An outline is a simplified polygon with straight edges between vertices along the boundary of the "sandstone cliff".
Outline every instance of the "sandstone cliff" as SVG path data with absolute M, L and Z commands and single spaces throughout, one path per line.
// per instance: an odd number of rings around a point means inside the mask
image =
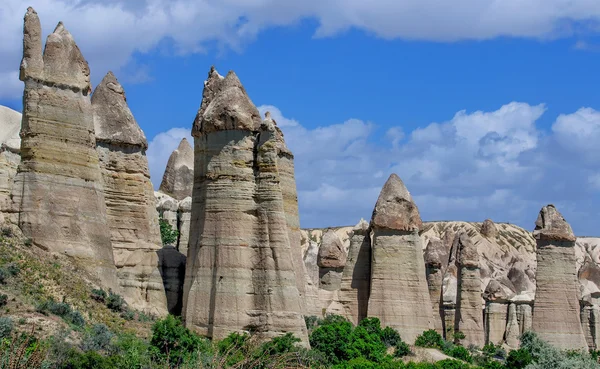
M 264 339 L 290 332 L 301 338 L 303 344 L 308 344 L 306 329 L 303 317 L 285 211 L 278 160 L 278 133 L 273 121 L 269 119 L 262 121 L 258 111 L 247 95 L 237 76 L 232 71 L 224 78 L 212 68 L 204 87 L 202 103 L 193 126 L 195 154 L 191 228 L 183 296 L 183 315 L 187 326 L 205 335 L 218 339 L 226 336 L 233 331 L 251 331 Z
M 88 65 L 72 37 L 61 22 L 48 37 L 43 54 L 40 21 L 35 11 L 29 7 L 24 19 L 23 59 L 21 64 L 20 77 L 25 85 L 23 104 L 24 108 L 21 132 L 21 161 L 13 190 L 13 203 L 18 214 L 19 225 L 25 235 L 31 238 L 34 245 L 49 251 L 67 255 L 76 261 L 89 272 L 96 276 L 105 287 L 118 290 L 118 286 L 108 224 L 101 173 L 95 143 L 91 103 L 89 96 L 91 90 Z
M 107 215 L 118 278 L 122 292 L 131 307 L 159 316 L 167 314 L 167 302 L 161 274 L 162 270 L 157 252 L 162 246 L 153 190 L 146 156 L 147 142 L 144 134 L 138 125 L 127 104 L 124 89 L 110 71 L 97 87 L 91 98 L 96 139 L 96 148 L 100 160 L 107 211 Z

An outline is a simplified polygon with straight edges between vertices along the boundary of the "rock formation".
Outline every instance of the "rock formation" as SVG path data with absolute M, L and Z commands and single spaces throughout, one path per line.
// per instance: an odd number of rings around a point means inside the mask
M 341 240 L 334 230 L 328 230 L 323 236 L 321 246 L 319 249 L 317 264 L 319 267 L 320 288 L 331 291 L 339 290 L 340 289 L 343 270 L 346 263 L 347 256 Z
M 339 296 L 339 301 L 343 308 L 343 315 L 356 325 L 363 319 L 367 317 L 368 302 L 370 291 L 371 261 L 371 249 L 369 224 L 362 219 L 353 229 L 353 232 L 351 237 L 347 259 L 343 271 Z
M 175 228 L 178 232 L 177 248 L 182 254 L 187 256 L 190 229 L 191 217 L 192 197 L 187 197 L 179 202 L 178 206 L 177 215 L 177 227 Z
M 187 326 L 207 336 L 219 339 L 234 331 L 251 331 L 264 339 L 290 332 L 301 338 L 304 344 L 309 344 L 302 311 L 283 200 L 278 160 L 278 133 L 272 120 L 261 121 L 260 115 L 235 74 L 231 72 L 224 78 L 212 68 L 204 87 L 202 103 L 193 126 L 195 154 L 191 228 L 183 296 L 183 315 Z
M 145 152 L 147 148 L 146 138 L 129 109 L 123 88 L 110 71 L 97 87 L 91 97 L 97 148 L 102 174 L 108 221 L 118 279 L 124 296 L 131 307 L 159 316 L 167 315 L 167 303 L 157 251 L 162 248 L 158 217 L 154 204 L 155 200 Z
M 177 200 L 181 200 L 192 196 L 193 180 L 194 152 L 186 138 L 183 138 L 180 143 L 177 149 L 173 152 L 169 158 L 163 177 L 159 190 Z
M 540 211 L 533 234 L 537 242 L 537 259 L 536 292 L 532 328 L 543 339 L 555 346 L 562 349 L 587 349 L 587 343 L 581 325 L 578 293 L 579 287 L 576 272 L 576 261 L 574 248 L 576 239 L 569 225 L 553 205 L 547 205 Z
M 69 256 L 97 278 L 107 288 L 118 289 L 109 229 L 106 217 L 106 210 L 102 180 L 95 144 L 93 119 L 89 94 L 91 90 L 88 65 L 70 34 L 60 22 L 48 39 L 42 56 L 41 26 L 37 13 L 29 7 L 24 19 L 23 57 L 19 77 L 25 84 L 23 103 L 24 108 L 21 132 L 21 161 L 15 180 L 13 199 L 18 216 L 18 223 L 24 234 L 32 239 L 33 244 L 43 249 Z
M 458 292 L 456 309 L 455 330 L 461 332 L 466 336 L 462 342 L 465 346 L 474 345 L 481 347 L 485 344 L 482 308 L 482 294 L 479 265 L 479 255 L 477 249 L 465 232 L 461 232 L 456 235 L 453 247 L 457 250 L 458 256 Z
M 448 251 L 443 242 L 443 241 L 437 238 L 433 238 L 428 241 L 424 256 L 426 270 L 426 274 L 432 308 L 432 313 L 434 321 L 434 327 L 436 331 L 442 335 L 444 334 L 443 323 L 442 325 L 443 312 L 441 308 L 442 294 L 442 285 L 444 273 L 447 265 L 449 256 Z
M 0 106 L 0 224 L 7 218 L 11 217 L 12 211 L 12 204 L 11 195 L 13 187 L 14 178 L 16 174 L 18 165 L 20 161 L 20 139 L 19 135 L 21 124 L 22 114 L 4 106 Z
M 432 310 L 425 273 L 425 266 L 422 252 L 423 248 L 418 232 L 422 224 L 418 209 L 401 179 L 393 173 L 384 186 L 376 203 L 371 222 L 373 233 L 371 273 L 371 290 L 368 306 L 368 316 L 380 318 L 382 326 L 390 326 L 398 330 L 402 338 L 408 342 L 414 342 L 415 338 L 424 331 L 433 328 Z

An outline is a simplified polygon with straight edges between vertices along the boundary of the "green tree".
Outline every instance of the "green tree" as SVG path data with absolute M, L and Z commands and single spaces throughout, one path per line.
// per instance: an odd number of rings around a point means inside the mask
M 444 343 L 442 336 L 434 330 L 430 329 L 431 330 L 424 331 L 422 335 L 417 336 L 415 342 L 415 346 L 431 348 L 441 348 Z
M 161 215 L 159 221 L 161 236 L 162 241 L 163 245 L 172 245 L 176 243 L 178 236 L 179 232 L 172 227 Z
M 169 363 L 173 368 L 181 364 L 187 358 L 202 346 L 203 340 L 184 326 L 179 318 L 170 315 L 165 318 L 154 323 L 152 330 L 152 337 L 150 341 L 151 351 L 154 357 L 160 361 Z

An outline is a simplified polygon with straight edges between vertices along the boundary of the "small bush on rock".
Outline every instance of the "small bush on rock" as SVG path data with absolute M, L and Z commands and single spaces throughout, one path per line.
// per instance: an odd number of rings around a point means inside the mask
M 10 336 L 13 330 L 13 325 L 14 327 L 13 320 L 9 317 L 0 317 L 0 338 L 6 338 Z
M 430 348 L 442 348 L 444 344 L 444 341 L 441 335 L 432 329 L 425 331 L 421 335 L 417 336 L 415 342 L 415 346 Z

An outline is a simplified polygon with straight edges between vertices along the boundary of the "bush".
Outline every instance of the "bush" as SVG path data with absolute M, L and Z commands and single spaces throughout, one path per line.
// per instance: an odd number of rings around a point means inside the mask
M 105 291 L 101 289 L 93 289 L 91 292 L 91 298 L 99 302 L 104 303 L 107 297 L 107 295 Z
M 436 363 L 436 367 L 442 369 L 469 369 L 472 367 L 469 365 L 456 360 L 449 359 L 445 359 Z
M 473 359 L 469 351 L 465 348 L 461 346 L 455 346 L 449 350 L 445 351 L 445 354 L 454 358 L 465 361 L 471 363 Z
M 330 364 L 337 364 L 348 359 L 347 351 L 353 329 L 352 324 L 343 317 L 335 315 L 328 315 L 321 323 L 321 325 L 314 329 L 309 338 L 310 344 L 313 349 L 321 352 L 328 360 Z
M 276 337 L 269 341 L 263 344 L 260 349 L 260 355 L 264 355 L 271 356 L 283 354 L 298 351 L 298 347 L 295 344 L 302 341 L 293 335 L 293 334 L 288 332 L 284 336 Z
M 106 306 L 111 310 L 115 312 L 120 312 L 124 310 L 126 304 L 124 299 L 118 294 L 114 293 L 110 290 L 109 293 L 106 299 Z
M 310 330 L 318 325 L 319 321 L 319 319 L 318 317 L 313 315 L 314 316 L 304 316 L 305 324 L 308 330 Z
M 177 241 L 178 236 L 179 232 L 173 229 L 171 225 L 161 215 L 159 221 L 160 226 L 161 238 L 163 245 L 174 245 Z
M 20 267 L 15 263 L 9 263 L 6 267 L 6 271 L 7 271 L 9 275 L 14 276 L 18 275 L 20 271 Z
M 0 317 L 0 338 L 5 338 L 10 337 L 11 334 L 13 330 L 13 320 L 9 317 Z
M 106 325 L 102 324 L 94 324 L 91 329 L 87 331 L 80 348 L 84 351 L 100 351 L 109 349 L 111 340 L 115 335 L 110 331 Z
M 66 318 L 67 321 L 78 327 L 83 327 L 85 324 L 85 320 L 82 314 L 78 311 L 72 311 Z
M 152 330 L 152 337 L 150 343 L 152 353 L 155 358 L 163 362 L 167 362 L 173 365 L 179 365 L 202 345 L 202 339 L 184 326 L 179 318 L 170 315 L 165 318 L 154 323 Z
M 403 357 L 411 354 L 411 352 L 410 348 L 408 344 L 402 341 L 396 346 L 396 351 L 394 352 L 394 356 L 397 357 Z
M 134 311 L 128 310 L 124 312 L 120 315 L 126 320 L 131 321 L 135 318 L 135 314 Z
M 0 307 L 3 307 L 7 305 L 8 301 L 8 296 L 5 294 L 0 294 Z
M 430 348 L 442 348 L 444 344 L 444 341 L 441 335 L 432 329 L 430 330 L 424 331 L 422 335 L 417 336 L 415 342 L 415 346 Z
M 9 275 L 9 274 L 5 268 L 1 268 L 0 266 L 0 284 L 5 284 L 7 279 L 8 279 Z
M 387 347 L 391 347 L 393 346 L 397 347 L 399 344 L 403 343 L 399 334 L 398 331 L 390 327 L 385 327 L 381 332 L 381 338 L 383 342 Z
M 59 302 L 49 301 L 47 308 L 48 311 L 53 314 L 62 317 L 67 317 L 70 313 L 71 315 L 72 310 L 71 306 L 67 303 L 63 302 L 57 303 Z

